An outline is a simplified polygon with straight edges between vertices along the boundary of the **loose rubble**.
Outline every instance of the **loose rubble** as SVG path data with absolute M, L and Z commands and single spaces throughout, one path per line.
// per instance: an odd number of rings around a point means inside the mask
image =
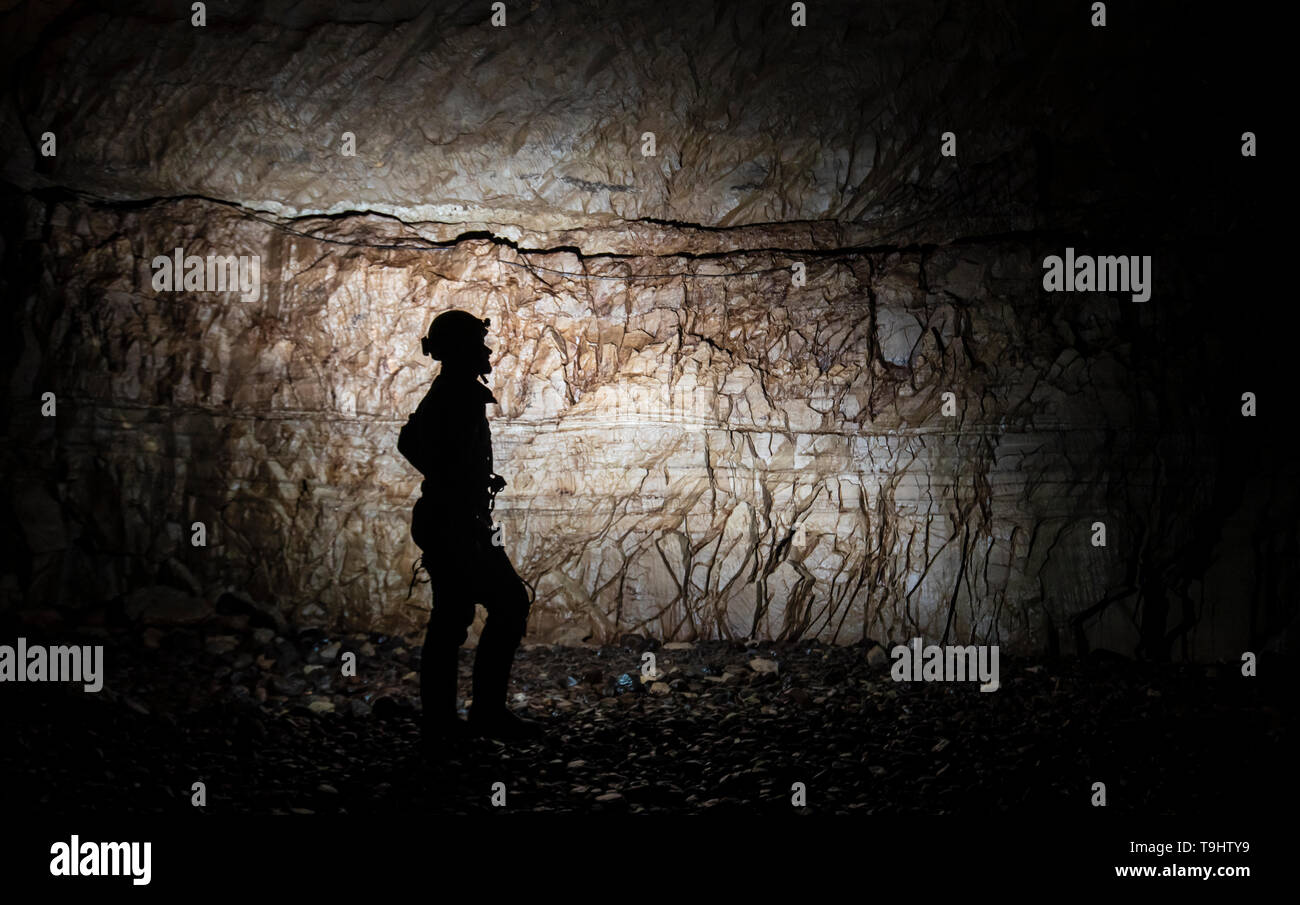
M 518 655 L 509 692 L 516 708 L 549 727 L 545 741 L 514 747 L 477 739 L 432 752 L 420 742 L 418 687 L 421 639 L 375 634 L 245 631 L 229 625 L 99 629 L 82 640 L 106 645 L 106 687 L 96 696 L 53 686 L 0 687 L 0 699 L 13 740 L 0 755 L 10 804 L 51 814 L 175 812 L 189 808 L 192 782 L 206 783 L 208 813 L 465 813 L 491 811 L 492 783 L 506 783 L 506 811 L 601 812 L 934 813 L 1079 809 L 1093 781 L 1107 781 L 1111 809 L 1149 813 L 1215 810 L 1261 792 L 1262 777 L 1284 776 L 1295 724 L 1289 702 L 1269 699 L 1267 685 L 1244 683 L 1232 667 L 1158 667 L 1107 657 L 1040 663 L 1007 657 L 1000 691 L 982 695 L 974 684 L 894 683 L 882 649 L 815 643 L 698 642 L 666 645 L 634 634 L 606 646 L 525 645 Z M 473 651 L 464 649 L 461 694 L 469 694 Z M 791 806 L 794 782 L 807 786 L 807 808 Z M 654 654 L 655 680 L 640 681 L 646 652 Z M 356 656 L 356 677 L 341 674 L 349 653 Z

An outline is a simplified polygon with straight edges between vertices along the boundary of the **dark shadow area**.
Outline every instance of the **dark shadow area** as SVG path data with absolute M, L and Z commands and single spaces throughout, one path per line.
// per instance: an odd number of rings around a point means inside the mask
M 791 813 L 791 784 L 805 783 L 809 813 L 1017 815 L 1092 818 L 1088 788 L 1100 777 L 1108 783 L 1107 813 L 1120 816 L 1199 815 L 1282 819 L 1297 806 L 1291 663 L 1274 656 L 1260 660 L 1270 679 L 1243 679 L 1235 664 L 1168 667 L 1101 656 L 1046 664 L 1006 657 L 1000 691 L 982 694 L 974 684 L 895 683 L 883 651 L 809 643 L 749 644 L 709 642 L 667 651 L 653 640 L 630 636 L 621 644 L 587 648 L 528 646 L 518 656 L 507 693 L 527 697 L 519 711 L 546 723 L 545 740 L 507 745 L 486 739 L 462 740 L 430 755 L 422 743 L 415 677 L 423 653 L 414 640 L 379 636 L 332 638 L 315 633 L 259 641 L 235 627 L 173 629 L 154 650 L 132 649 L 123 629 L 84 639 L 108 644 L 106 690 L 96 696 L 49 686 L 0 685 L 9 743 L 0 751 L 9 807 L 47 814 L 189 814 L 192 782 L 207 783 L 207 813 L 339 813 L 401 816 L 491 813 L 493 784 L 505 782 L 510 812 Z M 339 649 L 360 651 L 365 680 L 332 678 Z M 643 683 L 638 666 L 645 651 L 656 652 L 662 677 Z M 470 687 L 472 651 L 457 660 L 461 689 Z

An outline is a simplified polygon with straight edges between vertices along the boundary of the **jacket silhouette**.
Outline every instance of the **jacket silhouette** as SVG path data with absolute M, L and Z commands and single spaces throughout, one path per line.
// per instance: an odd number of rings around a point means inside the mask
M 484 406 L 498 403 L 489 389 L 471 378 L 443 373 L 434 380 L 428 392 L 399 435 L 398 449 L 425 477 L 413 515 L 413 536 L 423 551 L 429 546 L 421 540 L 436 540 L 430 533 L 479 538 L 485 530 L 490 534 L 492 530 L 489 487 L 493 476 L 490 431 Z
M 426 737 L 439 741 L 469 734 L 457 715 L 458 656 L 479 603 L 488 611 L 475 659 L 469 731 L 496 738 L 523 738 L 537 735 L 539 726 L 510 714 L 506 707 L 506 689 L 515 652 L 525 632 L 530 601 L 526 588 L 501 545 L 493 542 L 492 499 L 506 482 L 495 475 L 486 405 L 497 403 L 493 395 L 477 378 L 490 372 L 490 350 L 482 343 L 490 323 L 461 311 L 448 311 L 436 318 L 423 342 L 425 353 L 442 362 L 442 370 L 399 435 L 398 450 L 425 476 L 412 518 L 412 537 L 422 551 L 422 561 L 429 574 L 433 601 L 421 663 L 421 694 Z

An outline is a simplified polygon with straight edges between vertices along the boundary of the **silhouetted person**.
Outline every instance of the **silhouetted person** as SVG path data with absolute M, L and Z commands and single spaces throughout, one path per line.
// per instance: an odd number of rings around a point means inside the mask
M 490 432 L 484 405 L 498 402 L 480 378 L 491 371 L 489 348 L 483 343 L 491 322 L 454 309 L 436 317 L 422 343 L 424 352 L 442 363 L 441 371 L 399 435 L 398 449 L 424 476 L 422 494 L 413 511 L 412 536 L 423 552 L 423 563 L 430 576 L 433 602 L 421 663 L 421 689 L 426 737 L 437 739 L 467 734 L 456 708 L 459 646 L 466 640 L 477 602 L 486 608 L 488 615 L 475 658 L 469 728 L 476 734 L 505 739 L 540 735 L 540 726 L 508 712 L 505 699 L 511 663 L 525 631 L 530 601 L 526 588 L 502 547 L 492 543 L 491 501 L 506 481 L 494 474 Z

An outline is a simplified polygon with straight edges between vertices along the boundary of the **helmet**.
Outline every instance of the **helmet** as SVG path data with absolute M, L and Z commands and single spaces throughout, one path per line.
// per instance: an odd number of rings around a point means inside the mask
M 462 310 L 450 310 L 438 315 L 431 324 L 427 336 L 421 340 L 423 352 L 436 360 L 441 361 L 454 354 L 456 349 L 474 345 L 481 342 L 490 328 L 490 319 L 480 319 Z

